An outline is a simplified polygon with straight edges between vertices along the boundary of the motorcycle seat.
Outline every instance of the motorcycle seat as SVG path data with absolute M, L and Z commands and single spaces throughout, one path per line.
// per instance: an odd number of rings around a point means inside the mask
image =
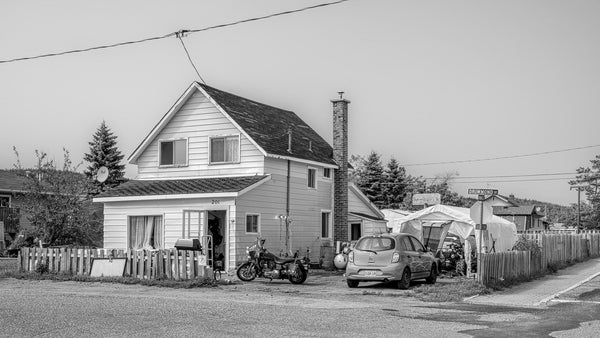
M 275 263 L 279 264 L 283 264 L 293 262 L 295 261 L 295 258 L 291 257 L 281 257 L 275 256 L 274 259 Z

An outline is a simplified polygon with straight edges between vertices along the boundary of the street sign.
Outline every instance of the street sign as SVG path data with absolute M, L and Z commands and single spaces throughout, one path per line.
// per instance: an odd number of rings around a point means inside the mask
M 439 204 L 441 203 L 441 195 L 438 193 L 424 193 L 422 194 L 414 194 L 412 197 L 412 204 L 415 205 L 430 205 L 428 206 Z
M 498 190 L 496 189 L 468 189 L 468 194 L 483 195 L 496 195 L 498 194 Z

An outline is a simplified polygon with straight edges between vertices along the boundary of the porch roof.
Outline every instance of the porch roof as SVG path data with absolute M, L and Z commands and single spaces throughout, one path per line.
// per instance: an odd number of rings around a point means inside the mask
M 252 176 L 226 177 L 166 180 L 131 180 L 101 194 L 96 197 L 94 201 L 102 202 L 118 198 L 158 196 L 194 195 L 195 196 L 212 194 L 235 193 L 239 193 L 250 189 L 270 176 L 268 175 L 254 175 Z

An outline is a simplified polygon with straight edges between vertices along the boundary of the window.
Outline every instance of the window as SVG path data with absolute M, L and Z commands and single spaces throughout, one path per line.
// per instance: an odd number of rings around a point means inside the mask
M 312 168 L 308 168 L 307 179 L 307 186 L 310 188 L 316 188 L 316 169 Z
M 323 177 L 326 178 L 331 178 L 331 169 L 329 168 L 323 168 Z
M 392 238 L 384 237 L 365 237 L 360 240 L 356 245 L 356 249 L 361 250 L 382 251 L 391 250 L 395 248 L 395 242 Z
M 407 252 L 408 251 L 414 251 L 414 248 L 412 243 L 408 237 L 403 237 L 403 240 L 405 244 Z
M 163 227 L 162 216 L 129 216 L 128 235 L 128 247 L 132 249 L 160 249 L 164 248 L 163 233 Z
M 240 141 L 239 136 L 235 136 L 219 137 L 214 137 L 210 138 L 210 163 L 234 163 L 239 162 L 239 145 Z
M 160 166 L 182 166 L 187 165 L 187 139 L 179 139 L 181 140 L 165 141 L 160 141 L 160 155 Z
M 415 249 L 415 251 L 422 252 L 426 251 L 425 250 L 423 246 L 416 238 L 412 237 L 410 237 L 411 242 L 412 242 Z
M 259 220 L 260 218 L 258 214 L 247 214 L 246 217 L 246 233 L 259 233 Z
M 329 238 L 331 237 L 330 232 L 330 217 L 331 213 L 329 212 L 322 212 L 321 215 L 321 237 L 324 238 Z
M 10 207 L 10 196 L 0 196 L 0 207 Z
M 183 213 L 182 234 L 182 238 L 186 239 L 195 238 L 199 238 L 199 233 L 201 218 L 201 211 L 192 211 L 184 210 Z

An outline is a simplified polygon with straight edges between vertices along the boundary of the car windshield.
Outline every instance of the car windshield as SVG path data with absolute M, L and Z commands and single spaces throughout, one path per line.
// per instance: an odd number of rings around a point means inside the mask
M 390 250 L 395 248 L 395 242 L 392 238 L 386 237 L 366 237 L 359 240 L 355 247 L 356 249 L 366 251 L 381 251 Z

